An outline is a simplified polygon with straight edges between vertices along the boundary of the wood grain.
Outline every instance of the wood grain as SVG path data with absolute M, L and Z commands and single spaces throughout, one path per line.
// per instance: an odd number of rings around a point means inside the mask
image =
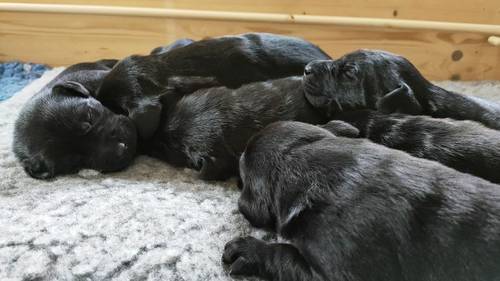
M 392 18 L 476 23 L 489 24 L 500 24 L 500 5 L 498 0 L 481 0 L 467 1 L 445 0 L 438 1 L 434 0 L 339 0 L 332 1 L 324 0 L 216 0 L 143 0 L 139 1 L 133 0 L 0 0 L 1 2 L 77 4 L 131 6 L 213 10 L 260 12 L 341 16 Z
M 16 59 L 58 65 L 65 65 L 102 58 L 119 58 L 136 53 L 147 53 L 153 48 L 179 38 L 187 37 L 197 39 L 214 36 L 247 32 L 271 32 L 302 37 L 312 41 L 335 57 L 360 48 L 384 49 L 407 56 L 428 78 L 437 80 L 448 79 L 476 80 L 489 79 L 500 79 L 500 49 L 487 43 L 488 36 L 479 34 L 399 30 L 390 30 L 379 28 L 361 28 L 287 24 L 271 24 L 263 23 L 185 20 L 115 16 L 47 14 L 2 12 L 0 16 L 0 57 L 2 61 Z

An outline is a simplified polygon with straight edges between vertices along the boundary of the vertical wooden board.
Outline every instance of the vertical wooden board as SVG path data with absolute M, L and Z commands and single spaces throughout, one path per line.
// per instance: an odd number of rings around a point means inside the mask
M 337 0 L 333 1 L 323 0 L 205 0 L 143 0 L 139 1 L 131 0 L 0 0 L 0 2 L 71 4 L 96 5 L 107 5 L 141 7 L 156 7 L 186 9 L 235 11 L 302 14 L 342 16 L 389 18 L 460 22 L 491 24 L 500 24 L 500 2 L 496 0 L 486 0 L 464 1 L 459 3 L 455 0 L 383 0 Z
M 337 57 L 345 53 L 361 48 L 383 49 L 406 56 L 429 78 L 438 80 L 451 78 L 466 80 L 500 79 L 499 65 L 500 59 L 500 48 L 491 46 L 486 42 L 487 36 L 479 34 L 397 30 L 338 27 L 323 25 L 274 24 L 250 22 L 235 22 L 129 17 L 23 13 L 0 13 L 0 60 L 18 59 L 55 65 L 66 65 L 78 62 L 106 58 L 119 58 L 136 53 L 148 53 L 152 48 L 183 37 L 198 39 L 208 37 L 247 32 L 270 32 L 303 37 L 317 44 L 333 56 Z

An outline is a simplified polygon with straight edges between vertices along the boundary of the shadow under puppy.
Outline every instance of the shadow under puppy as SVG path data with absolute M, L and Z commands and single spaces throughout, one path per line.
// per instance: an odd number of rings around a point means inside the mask
M 172 105 L 164 112 L 160 128 L 151 141 L 145 143 L 146 153 L 152 156 L 178 166 L 186 166 L 200 171 L 200 178 L 207 180 L 222 180 L 238 175 L 238 160 L 251 136 L 270 123 L 282 120 L 294 120 L 321 125 L 327 121 L 307 101 L 304 96 L 301 77 L 290 77 L 262 82 L 255 82 L 244 85 L 237 89 L 232 89 L 225 87 L 217 87 L 199 90 L 189 95 L 182 97 L 176 104 Z
M 97 93 L 98 99 L 106 106 L 115 112 L 127 115 L 134 120 L 140 137 L 148 140 L 159 127 L 162 109 L 166 103 L 174 104 L 183 96 L 199 89 L 217 86 L 224 86 L 235 89 L 245 83 L 285 77 L 302 74 L 306 64 L 314 60 L 331 58 L 320 49 L 311 43 L 299 38 L 263 33 L 248 33 L 243 35 L 227 36 L 196 41 L 184 47 L 175 49 L 165 53 L 142 56 L 135 55 L 126 58 L 119 62 L 105 78 Z
M 81 63 L 70 66 L 58 75 L 35 95 L 25 104 L 18 117 L 15 125 L 13 149 L 26 172 L 34 178 L 47 179 L 59 174 L 73 173 L 83 168 L 88 168 L 106 172 L 121 170 L 130 164 L 136 153 L 137 132 L 133 122 L 124 116 L 115 114 L 95 99 L 95 94 L 102 80 L 118 61 L 114 60 L 100 60 L 95 62 Z M 190 44 L 193 40 L 183 39 L 164 47 L 157 48 L 152 52 L 161 53 Z
M 368 138 L 372 141 L 394 149 L 402 150 L 414 156 L 433 160 L 460 171 L 484 178 L 495 183 L 500 183 L 500 132 L 486 127 L 479 123 L 472 121 L 461 121 L 450 119 L 438 119 L 426 116 L 414 116 L 395 113 L 386 115 L 372 110 L 361 110 L 340 113 L 333 116 L 336 121 L 332 121 L 321 127 L 334 130 L 344 128 L 346 131 L 346 122 L 353 126 L 351 136 L 356 137 Z
M 420 73 L 407 59 L 387 52 L 371 50 L 360 50 L 347 54 L 336 60 L 328 60 L 311 62 L 305 69 L 305 80 L 306 96 L 313 106 L 317 107 L 330 117 L 339 112 L 357 109 L 372 109 L 387 113 L 402 113 L 416 115 L 428 115 L 439 118 L 451 118 L 461 120 L 471 120 L 479 122 L 492 129 L 500 129 L 500 105 L 485 100 L 448 91 L 429 82 Z M 402 91 L 392 91 L 402 84 L 408 90 Z
M 256 276 L 268 280 L 346 280 L 467 281 L 476 280 L 491 281 L 500 279 L 500 187 L 482 179 L 461 173 L 433 161 L 413 157 L 403 152 L 375 144 L 367 140 L 339 137 L 322 128 L 297 122 L 279 122 L 270 125 L 252 138 L 240 160 L 240 171 L 243 188 L 239 202 L 239 209 L 252 225 L 275 231 L 291 244 L 267 243 L 251 237 L 239 238 L 227 243 L 222 260 L 229 264 L 232 275 Z

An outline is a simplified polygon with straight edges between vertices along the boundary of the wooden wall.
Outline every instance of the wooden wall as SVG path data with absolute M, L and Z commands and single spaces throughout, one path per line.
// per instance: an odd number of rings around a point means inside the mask
M 103 58 L 119 58 L 135 53 L 146 53 L 154 47 L 184 37 L 198 39 L 207 37 L 248 32 L 272 32 L 303 37 L 317 44 L 333 56 L 337 57 L 347 52 L 361 48 L 383 49 L 401 54 L 412 60 L 423 73 L 431 79 L 460 79 L 465 80 L 500 79 L 500 48 L 487 43 L 488 34 L 459 32 L 357 27 L 345 27 L 326 25 L 285 24 L 238 21 L 234 22 L 210 20 L 176 19 L 121 16 L 11 12 L 0 11 L 0 61 L 16 59 L 58 65 L 64 65 Z M 341 0 L 337 1 L 319 0 L 211 0 L 144 0 L 140 1 L 124 0 L 30 0 L 37 3 L 83 4 L 102 5 L 161 7 L 189 9 L 219 10 L 304 14 L 367 17 L 395 18 L 476 23 L 498 25 L 500 35 L 500 6 L 497 0 L 465 1 L 459 4 L 450 0 L 435 1 L 431 0 L 413 1 L 383 0 Z M 13 0 L 9 2 L 23 2 Z
M 500 24 L 500 3 L 496 0 L 466 0 L 457 2 L 456 0 L 351 0 L 1 0 L 0 2 L 26 3 L 24 2 L 39 3 L 75 4 L 100 5 L 127 6 L 152 7 L 187 9 L 220 10 L 302 14 L 345 16 L 387 18 L 396 18 L 474 23 L 495 24 Z

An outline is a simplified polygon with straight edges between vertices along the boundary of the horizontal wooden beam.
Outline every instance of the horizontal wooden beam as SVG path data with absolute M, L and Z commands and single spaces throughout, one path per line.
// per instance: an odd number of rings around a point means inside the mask
M 26 2 L 43 4 L 77 4 L 88 5 L 121 6 L 164 8 L 224 11 L 271 13 L 337 16 L 356 17 L 383 18 L 405 19 L 486 24 L 500 24 L 500 6 L 497 0 L 484 0 L 464 1 L 458 2 L 453 0 L 334 0 L 217 0 L 95 0 L 0 0 L 0 2 L 12 2 L 21 3 Z
M 392 19 L 326 16 L 291 14 L 263 13 L 219 11 L 197 10 L 154 8 L 130 7 L 85 5 L 38 4 L 34 3 L 0 3 L 0 11 L 15 12 L 52 13 L 125 16 L 148 17 L 156 17 L 180 19 L 212 20 L 233 21 L 260 22 L 327 25 L 331 25 L 357 27 L 376 27 L 406 29 L 434 30 L 439 31 L 485 33 L 491 35 L 500 35 L 500 25 L 492 25 L 450 22 L 425 21 Z

